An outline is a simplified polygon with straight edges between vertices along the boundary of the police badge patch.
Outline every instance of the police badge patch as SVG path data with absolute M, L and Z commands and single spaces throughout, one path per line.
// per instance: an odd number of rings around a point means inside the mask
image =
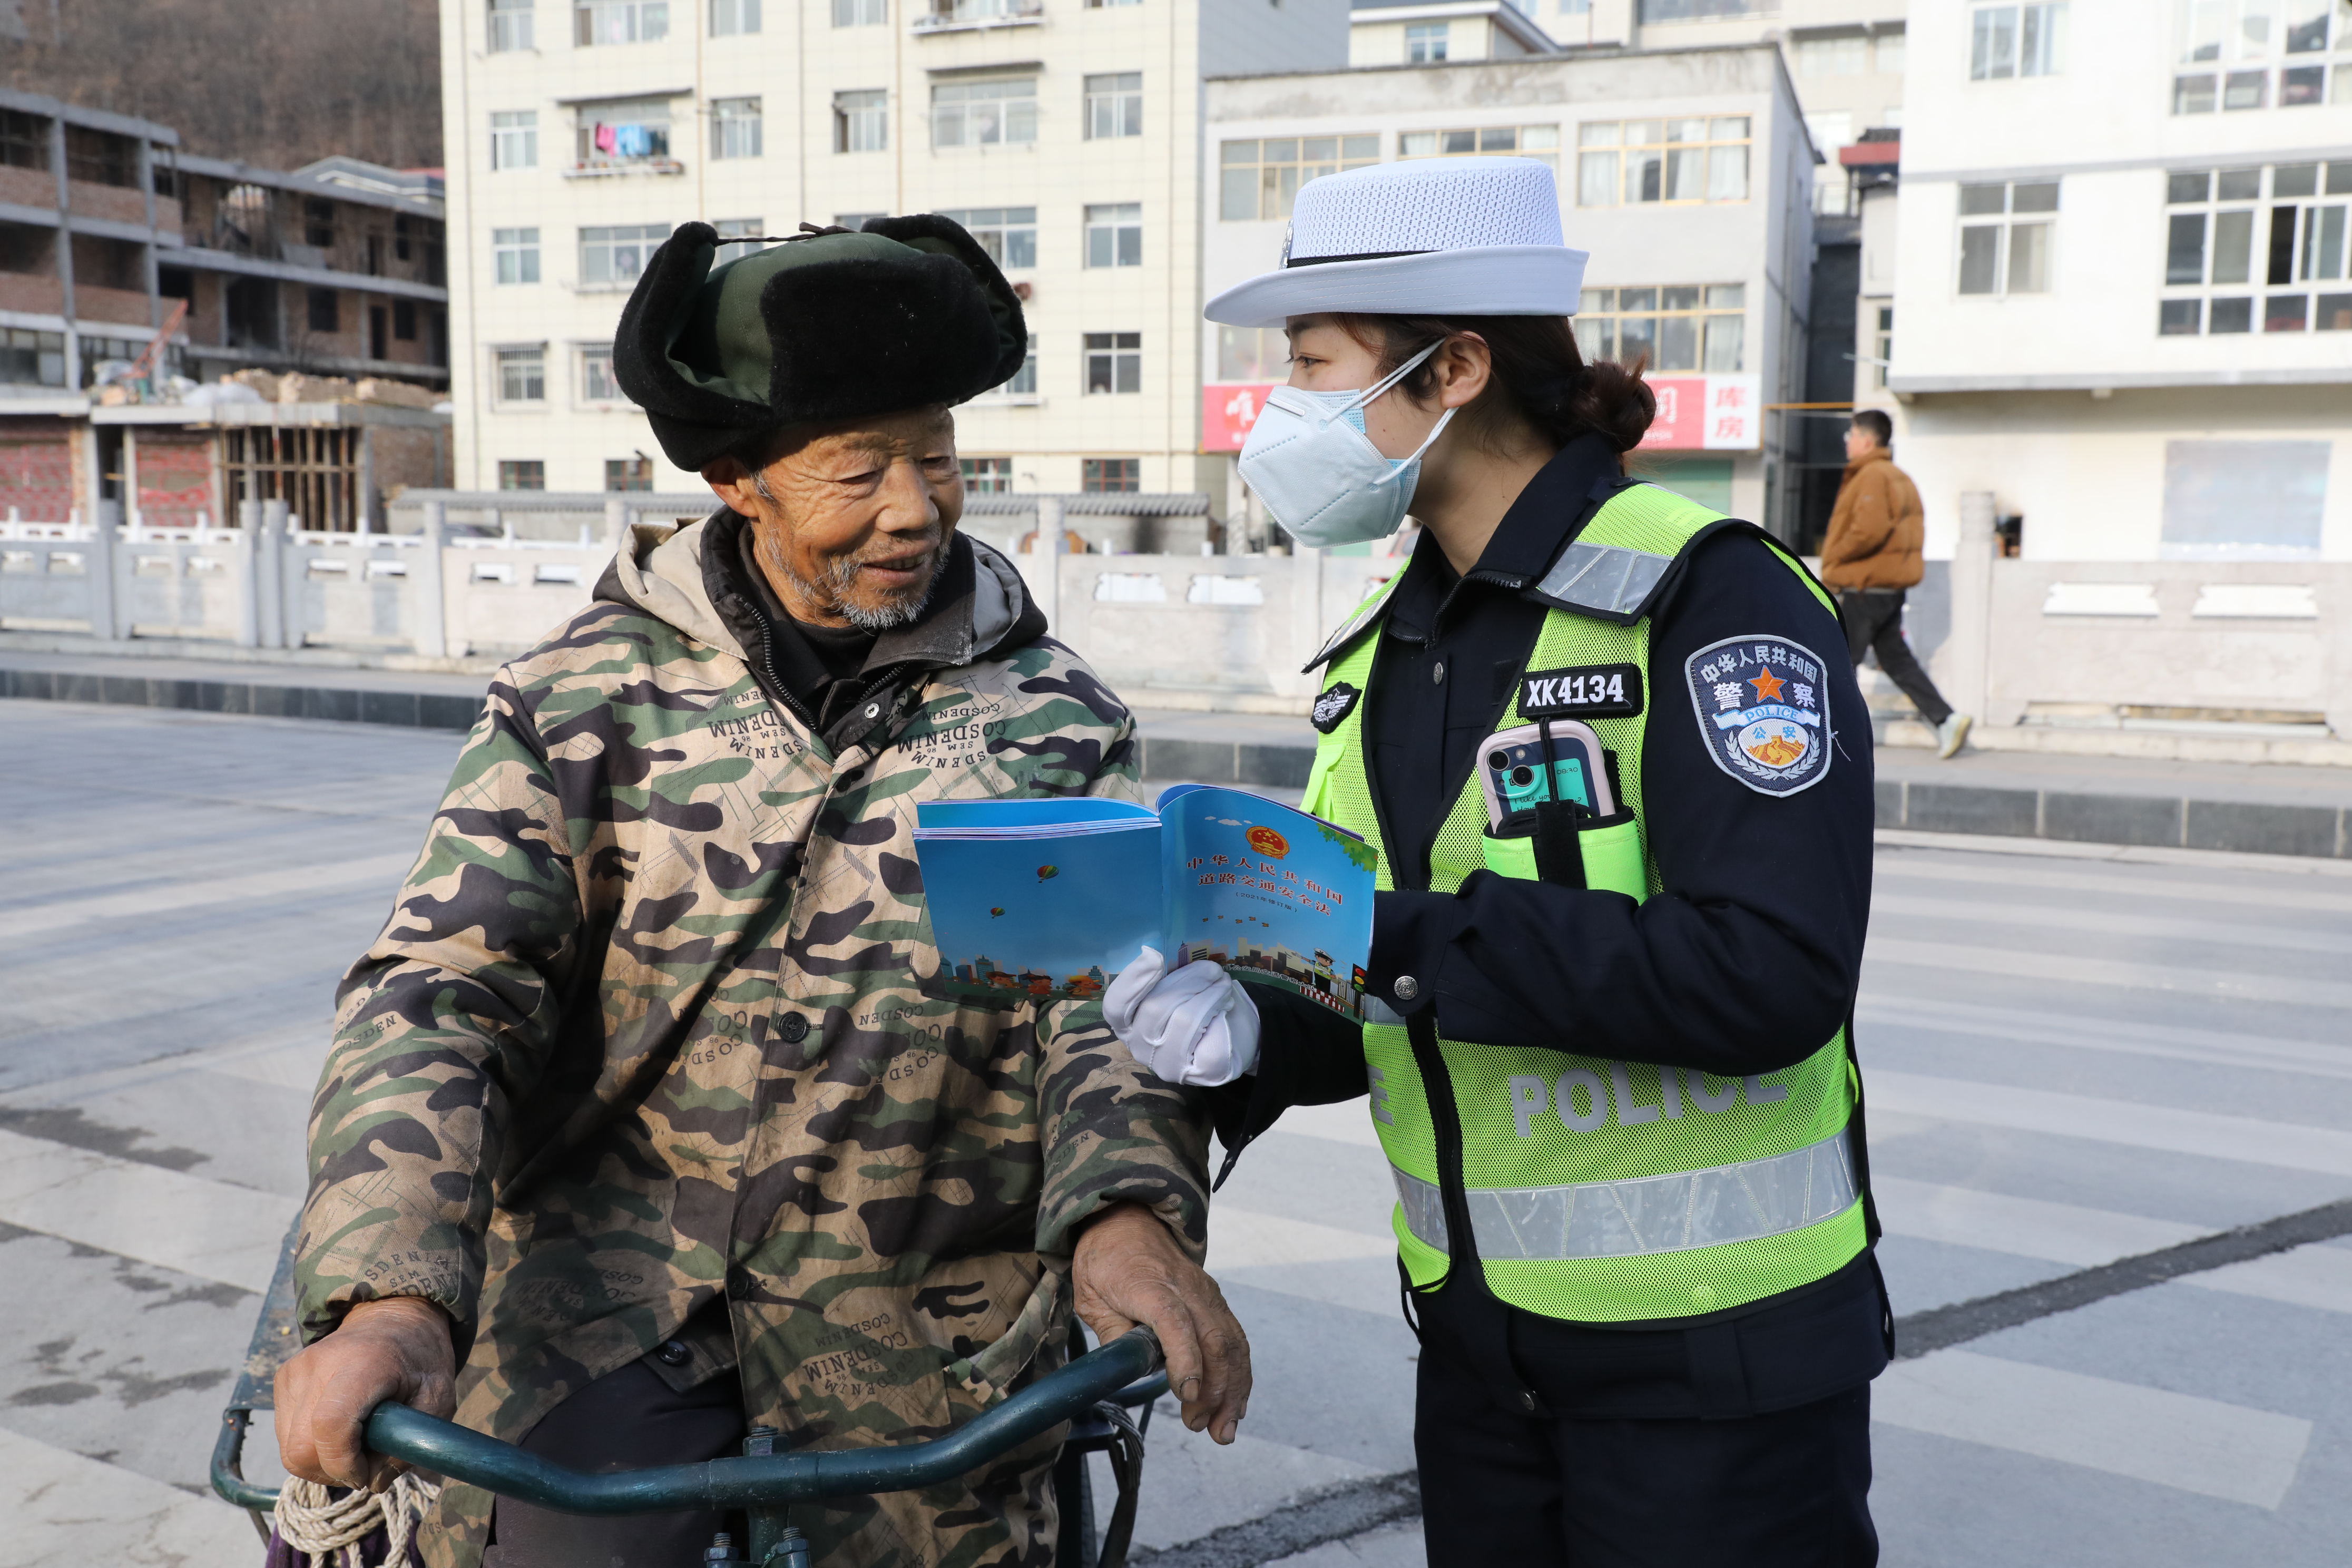
M 1316 698 L 1310 715 L 1311 722 L 1318 731 L 1326 734 L 1331 733 L 1347 717 L 1360 697 L 1360 690 L 1345 682 L 1336 682 Z
M 1802 646 L 1780 638 L 1754 635 L 1727 638 L 1696 651 L 1685 663 L 1685 677 L 1703 739 L 1718 768 L 1756 792 L 1777 796 L 1791 795 L 1818 783 L 1829 771 L 1832 752 L 1822 663 Z

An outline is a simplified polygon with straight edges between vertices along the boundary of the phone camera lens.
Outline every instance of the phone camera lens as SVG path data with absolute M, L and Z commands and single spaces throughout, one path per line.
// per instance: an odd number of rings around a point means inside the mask
M 1487 766 L 1492 770 L 1499 772 L 1510 766 L 1507 753 L 1498 750 L 1488 753 L 1486 760 Z
M 1522 765 L 1512 768 L 1508 776 L 1513 784 L 1522 787 L 1531 784 L 1535 778 L 1535 772 L 1531 767 Z

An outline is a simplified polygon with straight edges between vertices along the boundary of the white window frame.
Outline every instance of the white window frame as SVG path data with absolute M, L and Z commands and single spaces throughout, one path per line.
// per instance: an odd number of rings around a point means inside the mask
M 1143 225 L 1141 203 L 1089 204 L 1084 210 L 1084 267 L 1088 268 L 1143 266 Z
M 578 47 L 605 47 L 662 40 L 667 37 L 670 0 L 573 0 L 573 43 Z
M 747 255 L 754 254 L 767 247 L 755 242 L 766 232 L 761 217 L 713 219 L 713 229 L 721 242 L 717 247 L 712 264 L 714 268 Z
M 501 406 L 527 406 L 546 405 L 546 343 L 541 343 L 493 345 L 491 384 L 495 402 Z
M 536 167 L 538 160 L 537 110 L 533 110 L 492 111 L 490 136 L 490 163 L 495 173 Z
M 540 230 L 534 226 L 492 229 L 493 286 L 518 286 L 541 282 Z
M 1406 24 L 1404 37 L 1407 64 L 1444 63 L 1449 56 L 1451 23 L 1442 21 Z
M 1381 135 L 1373 132 L 1325 136 L 1269 138 L 1220 142 L 1219 195 L 1221 222 L 1286 220 L 1290 217 L 1297 186 L 1324 174 L 1368 166 L 1381 162 Z
M 709 0 L 709 36 L 715 37 L 758 35 L 762 32 L 762 0 Z
M 1141 71 L 1088 74 L 1084 79 L 1084 134 L 1086 140 L 1106 140 L 1143 135 L 1143 90 Z
M 1008 456 L 964 456 L 960 462 L 963 486 L 968 494 L 1004 494 L 1012 492 L 1013 486 L 1013 458 Z
M 932 140 L 935 150 L 982 148 L 1001 145 L 1034 145 L 1040 114 L 1035 75 L 1022 75 L 943 81 L 933 84 L 931 107 Z
M 1037 264 L 1037 231 L 1036 210 L 1034 206 L 1017 207 L 945 209 L 940 214 L 965 227 L 1003 271 L 1032 270 Z
M 535 22 L 533 0 L 487 0 L 487 50 L 491 53 L 516 52 L 535 52 Z
M 834 95 L 834 151 L 838 154 L 882 152 L 888 150 L 888 94 L 887 89 L 839 89 Z
M 577 250 L 579 271 L 577 287 L 585 292 L 633 288 L 652 253 L 672 230 L 667 223 L 638 225 L 583 226 L 578 229 Z
M 1027 352 L 1023 364 L 1007 381 L 975 398 L 974 402 L 1034 406 L 1043 401 L 1038 393 L 1038 334 L 1028 333 Z
M 714 161 L 760 158 L 762 154 L 763 132 L 762 99 L 756 97 L 713 99 L 710 107 L 710 156 Z
M 2055 292 L 2058 218 L 2063 201 L 2062 181 L 2055 180 L 1970 183 L 1960 186 L 1952 281 L 1953 298 L 1963 300 L 2004 300 L 2014 297 L 2046 297 Z M 2017 229 L 2040 229 L 2042 279 L 2039 288 L 2014 287 L 2014 257 Z M 1966 263 L 1970 232 L 1994 229 L 1991 289 L 1967 289 Z M 1999 212 L 1969 213 L 1965 210 L 1969 190 L 1990 190 L 1997 185 L 2002 190 L 2002 205 Z M 2051 207 L 2018 207 L 2020 191 L 2039 192 L 2045 189 L 2052 191 Z
M 1745 370 L 1748 342 L 1747 288 L 1742 282 L 1587 289 L 1573 322 L 1581 352 L 1589 362 L 1607 359 L 1630 364 L 1633 353 L 1647 353 L 1647 373 L 1654 375 L 1732 374 Z M 1685 323 L 1692 352 L 1688 363 L 1669 363 L 1664 346 L 1670 332 Z M 1636 339 L 1622 331 L 1628 321 L 1644 323 L 1644 334 Z
M 1745 115 L 1686 115 L 1638 120 L 1584 121 L 1578 126 L 1578 205 L 1590 207 L 1616 206 L 1728 205 L 1754 198 L 1754 118 Z M 1668 195 L 1684 168 L 1696 169 L 1701 194 L 1696 196 Z M 1628 195 L 1628 190 L 1650 188 L 1641 171 L 1655 166 L 1657 196 Z
M 888 0 L 832 0 L 831 9 L 832 24 L 836 28 L 844 27 L 888 25 Z
M 1138 331 L 1086 332 L 1083 336 L 1084 392 L 1086 395 L 1133 395 L 1141 394 L 1141 333 Z M 1098 366 L 1107 384 L 1098 391 L 1096 385 Z
M 583 169 L 675 167 L 670 138 L 673 129 L 671 100 L 666 98 L 618 99 L 580 103 L 574 106 L 574 166 Z M 610 124 L 616 130 L 635 124 L 646 132 L 650 149 L 643 153 L 607 153 L 596 145 L 594 132 L 599 124 Z
M 2166 238 L 2158 337 L 2352 331 L 2352 160 L 2173 172 L 2167 176 Z M 2185 220 L 2197 224 L 2198 279 L 2175 279 L 2173 235 Z M 2273 280 L 2268 267 L 2280 214 L 2292 213 L 2291 273 L 2285 280 Z M 2243 250 L 2242 276 L 2224 276 L 2222 226 L 2228 220 Z M 2184 305 L 2192 307 L 2194 331 L 2170 328 Z M 2202 196 L 2174 200 L 2185 180 L 2201 181 Z M 2216 307 L 2227 307 L 2232 322 L 2242 313 L 2243 322 L 2215 331 Z M 2292 304 L 2292 317 L 2279 308 Z
M 578 344 L 575 357 L 581 402 L 593 406 L 626 401 L 613 374 L 613 345 L 609 341 Z

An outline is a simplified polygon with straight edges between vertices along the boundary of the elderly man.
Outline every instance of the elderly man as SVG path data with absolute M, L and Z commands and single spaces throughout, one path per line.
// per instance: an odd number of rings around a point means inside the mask
M 1008 379 L 1026 353 L 1021 306 L 994 265 L 956 223 L 919 215 L 812 234 L 716 268 L 713 229 L 687 224 L 656 255 L 620 321 L 615 371 L 674 462 L 701 473 L 726 506 L 688 528 L 638 528 L 584 609 L 499 673 L 390 921 L 342 984 L 337 1037 L 315 1102 L 298 1278 L 307 1348 L 280 1373 L 278 1429 L 289 1471 L 343 1486 L 383 1479 L 358 1433 L 375 1402 L 404 1399 L 580 1468 L 627 1468 L 734 1453 L 751 1425 L 779 1428 L 781 1447 L 845 1447 L 940 1436 L 1064 1356 L 1071 1309 L 1105 1337 L 1145 1321 L 1161 1336 L 1189 1424 L 1230 1442 L 1250 1387 L 1245 1339 L 1202 1271 L 1205 1132 L 1186 1101 L 1139 1067 L 1088 1005 L 998 1013 L 926 994 L 937 965 L 910 831 L 926 798 L 1138 794 L 1130 715 L 1045 626 L 1008 562 L 955 531 L 962 498 L 950 405 Z M 796 1510 L 822 1564 L 1049 1563 L 1056 1533 L 1050 1436 L 947 1486 Z M 451 1485 L 423 1535 L 432 1568 L 679 1568 L 708 1546 L 719 1515 L 576 1521 Z

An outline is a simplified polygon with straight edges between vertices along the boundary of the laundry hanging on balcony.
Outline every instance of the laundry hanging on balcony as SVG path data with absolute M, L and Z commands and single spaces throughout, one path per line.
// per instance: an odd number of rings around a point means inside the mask
M 616 127 L 600 122 L 594 126 L 593 137 L 595 148 L 601 153 L 611 154 L 614 153 L 616 139 Z

